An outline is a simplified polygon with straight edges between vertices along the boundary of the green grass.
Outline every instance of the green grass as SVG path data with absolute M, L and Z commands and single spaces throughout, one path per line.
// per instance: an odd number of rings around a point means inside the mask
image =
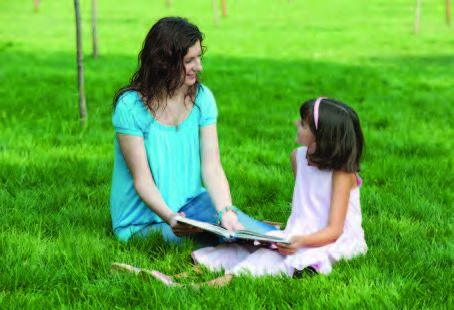
M 88 126 L 81 131 L 78 119 L 74 14 L 72 1 L 42 1 L 40 12 L 33 12 L 33 3 L 4 0 L 0 2 L 0 76 L 2 83 L 0 96 L 0 309 L 38 308 L 191 308 L 289 309 L 294 308 L 394 308 L 399 309 L 450 308 L 453 303 L 453 159 L 454 37 L 453 28 L 445 25 L 443 1 L 422 2 L 420 35 L 413 35 L 414 1 L 395 0 L 345 1 L 295 1 L 290 5 L 287 0 L 227 1 L 230 15 L 214 28 L 211 1 L 174 1 L 171 9 L 165 8 L 165 1 L 99 1 L 98 24 L 100 59 L 90 58 L 90 0 L 82 3 L 87 101 L 89 114 Z M 261 278 L 237 278 L 226 288 L 170 289 L 156 282 L 144 282 L 133 276 L 109 274 L 111 262 L 122 262 L 171 274 L 190 269 L 191 243 L 178 247 L 164 244 L 158 236 L 123 244 L 113 238 L 109 210 L 109 197 L 113 160 L 114 131 L 111 125 L 111 102 L 115 90 L 126 83 L 136 67 L 136 57 L 148 28 L 159 18 L 167 15 L 184 15 L 197 24 L 206 35 L 208 50 L 204 60 L 204 83 L 214 91 L 220 113 L 218 125 L 222 162 L 230 183 L 234 203 L 254 217 L 286 222 L 294 185 L 288 156 L 295 147 L 293 122 L 303 101 L 321 95 L 334 97 L 354 107 L 360 116 L 367 144 L 362 176 L 364 180 L 362 195 L 363 224 L 369 249 L 366 256 L 337 264 L 329 277 L 304 275 L 302 279 Z M 209 280 L 217 276 L 207 272 L 193 281 Z

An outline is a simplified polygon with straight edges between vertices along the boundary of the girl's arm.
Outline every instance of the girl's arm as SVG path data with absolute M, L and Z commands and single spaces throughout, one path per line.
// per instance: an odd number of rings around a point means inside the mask
M 176 214 L 169 209 L 157 187 L 153 179 L 149 166 L 143 139 L 144 138 L 130 135 L 117 133 L 117 137 L 118 143 L 126 164 L 132 176 L 134 187 L 141 200 L 155 213 L 163 220 L 172 227 L 173 232 L 177 235 L 181 236 L 190 234 L 199 231 L 187 225 L 177 223 L 173 218 Z
M 291 156 L 291 163 L 294 176 L 295 180 L 296 178 L 297 168 L 297 164 L 296 160 L 297 150 L 299 149 L 296 149 L 292 151 Z
M 218 140 L 216 124 L 201 127 L 201 146 L 202 178 L 209 195 L 213 202 L 215 207 L 218 212 L 224 209 L 228 206 L 232 206 L 230 191 L 228 182 L 220 160 Z M 221 220 L 224 227 L 230 230 L 243 229 L 242 225 L 238 221 L 237 217 L 234 212 L 224 212 Z
M 348 207 L 350 192 L 356 185 L 357 187 L 355 174 L 341 171 L 336 171 L 333 173 L 332 196 L 330 206 L 330 212 L 327 226 L 323 229 L 317 232 L 307 236 L 294 236 L 292 239 L 292 243 L 288 245 L 278 244 L 278 247 L 281 254 L 288 255 L 294 254 L 298 248 L 305 247 L 313 247 L 322 246 L 334 242 L 342 234 Z

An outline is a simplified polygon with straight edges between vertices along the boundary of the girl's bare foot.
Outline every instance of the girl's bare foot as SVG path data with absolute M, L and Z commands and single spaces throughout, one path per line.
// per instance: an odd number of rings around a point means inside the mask
M 182 272 L 184 273 L 177 274 L 172 277 L 172 278 L 176 279 L 187 278 L 189 277 L 189 272 Z M 191 267 L 191 271 L 197 274 L 198 272 L 199 274 L 202 270 L 198 267 L 200 266 L 194 265 L 196 266 Z
M 225 275 L 225 276 L 206 282 L 199 284 L 192 283 L 191 286 L 198 289 L 198 288 L 206 286 L 212 286 L 221 287 L 229 283 L 230 281 L 233 277 L 233 275 Z
M 148 281 L 149 279 L 152 275 L 152 271 L 145 269 L 141 269 L 127 264 L 119 263 L 113 263 L 111 266 L 111 272 L 128 272 L 139 276 Z
M 122 272 L 126 271 L 138 275 L 141 271 L 141 269 L 133 266 L 121 263 L 113 263 L 111 266 L 111 272 L 119 271 Z
M 168 286 L 181 286 L 181 284 L 177 283 L 175 283 L 172 279 L 172 277 L 166 275 L 158 271 L 154 270 L 149 273 L 156 279 L 160 280 L 162 282 Z
M 173 281 L 173 278 L 187 278 L 189 273 L 185 272 L 174 276 L 175 277 L 168 276 L 158 271 L 154 270 L 141 269 L 130 265 L 119 263 L 113 263 L 111 266 L 111 271 L 114 272 L 114 271 L 127 272 L 141 276 L 144 280 L 149 280 L 150 276 L 162 282 L 168 286 L 182 286 L 182 285 Z M 204 286 L 212 286 L 221 287 L 229 283 L 233 276 L 231 275 L 228 275 L 206 282 L 198 284 L 192 283 L 191 286 L 197 289 Z M 201 270 L 198 266 L 194 266 L 193 271 L 197 273 L 201 272 Z

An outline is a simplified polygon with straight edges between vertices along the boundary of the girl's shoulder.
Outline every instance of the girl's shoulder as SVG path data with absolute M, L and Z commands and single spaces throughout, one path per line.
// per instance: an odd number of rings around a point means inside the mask
M 299 147 L 294 150 L 294 153 L 293 153 L 297 164 L 304 163 L 308 164 L 307 163 L 307 159 L 306 157 L 307 147 L 305 146 L 301 146 L 303 147 Z

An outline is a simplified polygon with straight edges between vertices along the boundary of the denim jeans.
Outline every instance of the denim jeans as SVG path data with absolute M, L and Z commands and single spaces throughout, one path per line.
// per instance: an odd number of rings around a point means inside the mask
M 184 212 L 186 217 L 192 219 L 213 224 L 217 224 L 217 212 L 207 192 L 202 193 L 189 201 L 177 212 Z M 155 223 L 145 228 L 137 234 L 141 236 L 145 236 L 153 232 L 160 232 L 166 242 L 171 242 L 180 243 L 185 239 L 176 237 L 168 223 Z M 265 233 L 273 230 L 277 230 L 277 228 L 252 218 L 240 211 L 236 212 L 239 221 L 246 230 L 250 230 L 261 233 Z M 198 243 L 204 246 L 213 246 L 221 243 L 221 238 L 214 234 L 206 232 L 201 232 L 188 236 Z

